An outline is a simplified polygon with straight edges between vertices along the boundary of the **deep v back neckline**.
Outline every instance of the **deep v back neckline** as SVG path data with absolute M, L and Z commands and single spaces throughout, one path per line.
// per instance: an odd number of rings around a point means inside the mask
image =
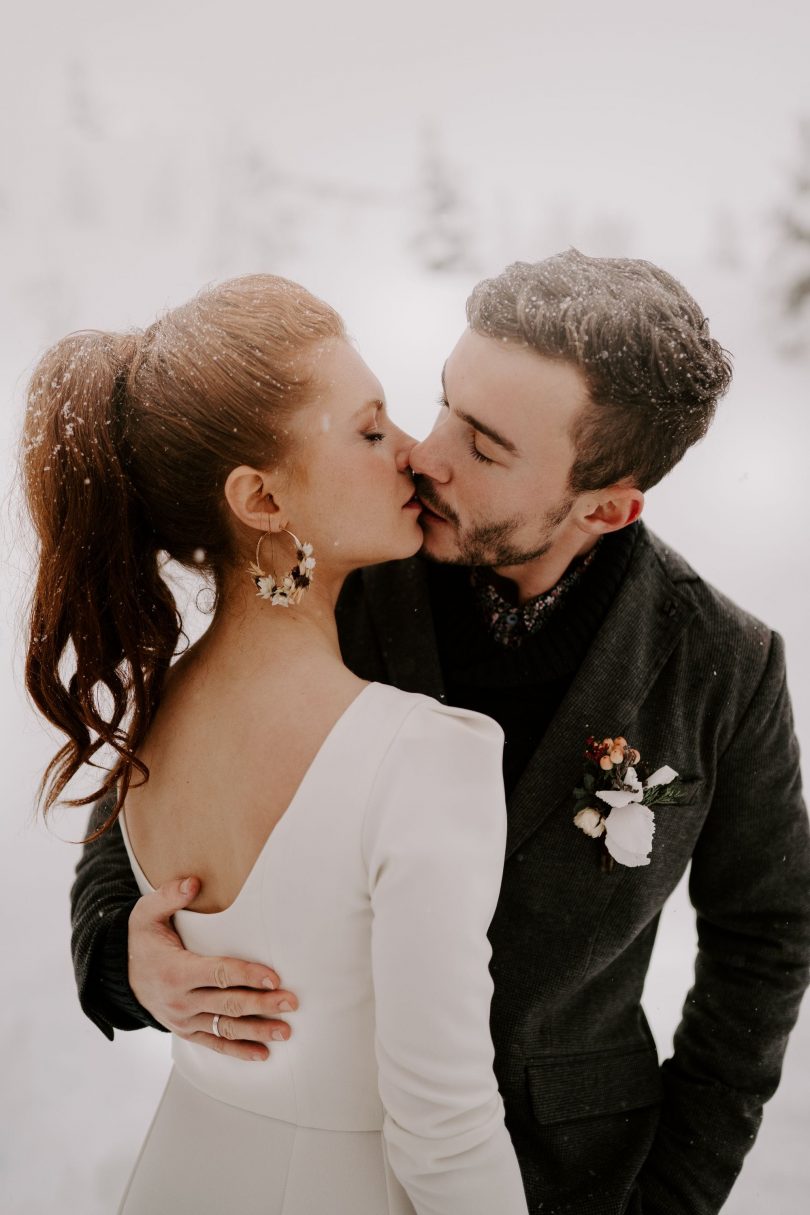
M 320 744 L 286 807 L 274 824 L 264 841 L 236 895 L 226 907 L 217 911 L 205 912 L 184 909 L 181 914 L 203 917 L 207 919 L 228 914 L 234 909 L 251 884 L 274 840 L 291 814 L 326 752 L 354 714 L 355 707 L 366 698 L 371 689 L 381 685 L 370 681 L 354 698 L 334 722 Z M 157 889 L 152 885 L 137 858 L 128 833 L 124 806 L 119 816 L 121 830 L 133 870 L 151 893 Z

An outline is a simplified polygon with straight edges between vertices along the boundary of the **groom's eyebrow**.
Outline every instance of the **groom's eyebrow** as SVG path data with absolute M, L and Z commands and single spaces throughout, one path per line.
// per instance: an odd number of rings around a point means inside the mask
M 496 430 L 467 413 L 462 411 L 456 411 L 458 417 L 512 455 L 519 455 L 518 449 L 514 443 Z M 441 374 L 441 380 L 444 397 L 447 402 L 447 394 L 445 382 L 445 370 L 443 366 Z

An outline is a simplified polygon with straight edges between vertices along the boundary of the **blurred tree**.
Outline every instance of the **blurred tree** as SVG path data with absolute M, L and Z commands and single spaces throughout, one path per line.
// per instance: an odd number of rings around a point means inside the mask
M 177 138 L 151 142 L 143 158 L 144 170 L 142 211 L 145 231 L 148 239 L 173 239 L 188 225 L 189 200 L 189 183 L 192 176 L 192 164 L 185 141 Z
M 732 273 L 742 269 L 744 261 L 742 240 L 737 216 L 727 205 L 717 209 L 712 217 L 708 252 L 709 260 L 722 271 Z
M 776 214 L 777 246 L 774 269 L 781 324 L 779 344 L 786 353 L 795 355 L 810 351 L 810 117 L 806 116 L 799 120 L 797 154 L 788 181 L 788 197 Z
M 63 167 L 60 206 L 65 218 L 72 227 L 95 230 L 99 222 L 99 185 L 103 178 L 103 133 L 98 120 L 100 105 L 94 97 L 87 67 L 81 60 L 75 59 L 68 64 L 65 82 L 64 115 L 65 125 L 60 142 Z
M 623 214 L 603 212 L 595 214 L 586 224 L 579 248 L 591 256 L 616 258 L 630 256 L 633 246 L 633 226 L 628 216 Z
M 80 59 L 74 58 L 68 64 L 66 75 L 66 87 L 65 108 L 68 125 L 89 140 L 99 139 L 103 134 L 99 120 L 100 108 L 91 88 L 87 66 Z
M 420 182 L 417 226 L 411 244 L 421 266 L 429 271 L 439 273 L 468 271 L 475 268 L 476 261 L 468 212 L 457 176 L 447 161 L 436 132 L 432 127 L 425 130 Z
M 217 272 L 230 275 L 258 271 L 278 271 L 298 248 L 298 231 L 302 208 L 295 183 L 275 165 L 267 151 L 256 142 L 246 143 L 231 137 L 221 144 L 216 159 L 215 172 L 217 177 L 212 236 L 214 262 Z

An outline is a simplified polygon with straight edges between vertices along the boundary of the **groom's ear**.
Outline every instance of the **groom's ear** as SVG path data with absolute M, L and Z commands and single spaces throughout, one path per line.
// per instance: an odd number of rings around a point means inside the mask
M 619 530 L 636 521 L 642 513 L 645 501 L 643 492 L 629 481 L 625 480 L 608 487 L 592 496 L 586 506 L 586 512 L 581 520 L 581 526 L 586 530 L 597 535 Z

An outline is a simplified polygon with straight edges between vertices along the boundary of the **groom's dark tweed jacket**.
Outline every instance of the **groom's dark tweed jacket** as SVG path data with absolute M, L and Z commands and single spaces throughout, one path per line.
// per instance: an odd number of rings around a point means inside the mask
M 810 844 L 780 638 L 711 589 L 675 554 L 642 528 L 620 589 L 564 699 L 509 801 L 507 852 L 501 897 L 490 931 L 495 989 L 491 1020 L 499 1081 L 532 1212 L 542 1215 L 707 1215 L 719 1211 L 758 1130 L 763 1104 L 777 1087 L 787 1037 L 797 1015 L 810 961 Z M 341 600 L 341 638 L 346 662 L 363 677 L 445 697 L 423 563 L 416 559 L 367 569 L 350 581 Z M 598 845 L 572 826 L 572 791 L 581 778 L 583 743 L 588 734 L 626 736 L 652 766 L 671 764 L 687 782 L 686 803 L 658 811 L 650 866 L 602 871 Z M 135 895 L 118 830 L 86 850 L 74 890 L 74 951 L 82 1005 L 104 1030 L 143 1024 L 148 1018 L 129 994 L 113 1011 L 103 971 L 117 950 L 125 966 L 125 919 Z M 687 998 L 672 1058 L 660 1067 L 640 1003 L 660 910 L 691 860 L 690 893 L 697 912 L 699 941 L 694 985 Z

